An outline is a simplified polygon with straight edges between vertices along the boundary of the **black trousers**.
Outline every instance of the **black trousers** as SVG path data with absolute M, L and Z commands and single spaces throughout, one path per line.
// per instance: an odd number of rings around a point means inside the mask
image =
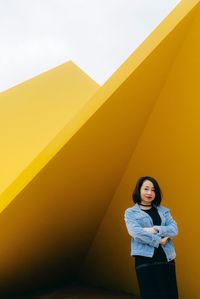
M 140 290 L 141 299 L 178 299 L 178 293 L 176 277 L 175 265 L 175 261 L 170 262 L 160 262 L 148 264 L 144 264 L 136 267 L 136 272 Z

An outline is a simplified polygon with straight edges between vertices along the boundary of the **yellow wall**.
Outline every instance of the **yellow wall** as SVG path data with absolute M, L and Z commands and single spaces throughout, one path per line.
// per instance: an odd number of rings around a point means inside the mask
M 1 169 L 0 194 L 7 189 L 10 185 L 52 140 L 74 117 L 84 106 L 92 95 L 97 91 L 98 85 L 76 66 L 71 62 L 69 62 L 13 88 L 5 92 L 0 95 L 0 146 L 1 150 L 0 161 Z M 0 210 L 3 210 L 12 198 L 11 196 L 3 200 L 1 196 Z
M 123 172 L 124 168 L 141 133 L 146 119 L 154 102 L 155 97 L 158 93 L 163 81 L 162 69 L 158 63 L 154 79 L 147 84 L 147 89 L 141 88 L 140 82 L 144 69 L 147 77 L 148 77 L 154 64 L 155 54 L 153 59 L 140 67 L 122 84 L 118 90 L 109 97 L 105 99 L 105 103 L 58 152 L 47 164 L 14 199 L 0 215 L 0 285 L 1 289 L 11 288 L 15 290 L 13 284 L 22 288 L 43 283 L 45 279 L 51 281 L 59 277 L 71 277 L 78 272 L 80 266 L 96 233 L 98 227 Z M 48 147 L 54 147 L 60 140 L 64 140 L 65 129 Z M 163 67 L 167 69 L 173 56 L 173 50 L 171 57 Z M 30 166 L 30 173 L 38 160 L 36 159 Z M 12 189 L 8 188 L 5 194 L 10 196 Z M 13 183 L 18 187 L 19 178 Z M 134 91 L 129 92 L 131 86 L 135 86 Z M 92 100 L 96 102 L 96 95 Z
M 171 108 L 171 101 L 182 96 L 187 100 L 186 81 L 182 87 L 183 77 L 193 65 L 183 60 L 184 55 L 196 48 L 198 38 L 193 41 L 194 46 L 190 50 L 191 38 L 188 33 L 190 44 L 185 40 L 180 46 L 191 23 L 190 11 L 197 1 L 192 1 L 186 4 L 182 3 L 155 31 L 144 43 L 97 92 L 92 98 L 85 97 L 86 104 L 76 111 L 61 131 L 55 134 L 36 156 L 25 169 L 1 195 L 0 234 L 0 291 L 8 292 L 8 289 L 26 289 L 65 278 L 71 278 L 78 273 L 88 252 L 89 253 L 80 276 L 93 283 L 129 291 L 134 291 L 137 287 L 129 253 L 129 239 L 123 221 L 124 209 L 131 204 L 130 199 L 134 180 L 141 174 L 155 175 L 159 180 L 166 196 L 170 195 L 169 199 L 165 201 L 171 208 L 176 219 L 181 222 L 185 209 L 177 209 L 176 199 L 180 194 L 176 184 L 181 175 L 175 164 L 186 158 L 184 152 L 178 153 L 185 141 L 183 134 L 179 136 L 177 127 L 191 137 L 188 130 L 189 118 L 185 126 L 177 122 L 177 115 L 182 119 L 178 105 Z M 46 97 L 55 82 L 60 82 L 59 72 L 52 81 L 52 86 L 47 79 L 44 91 Z M 33 80 L 26 83 L 28 93 L 39 92 L 43 77 L 39 77 L 37 88 L 29 90 L 27 83 L 32 87 Z M 191 75 L 189 89 L 194 90 L 195 75 Z M 185 257 L 180 251 L 180 242 L 177 242 L 177 249 L 180 261 Z M 188 112 L 191 105 L 185 101 L 181 108 Z M 175 136 L 169 131 L 172 125 L 176 124 Z M 70 90 L 70 83 L 63 92 L 63 96 Z M 173 138 L 173 149 L 165 140 L 171 141 Z M 147 159 L 146 150 L 149 145 L 148 152 L 152 159 Z M 83 89 L 87 85 L 81 80 Z M 2 94 L 0 100 L 8 95 Z M 180 241 L 185 242 L 182 234 Z M 178 144 L 176 153 L 174 144 Z M 75 88 L 80 97 L 79 89 Z M 124 174 L 128 161 L 130 162 Z M 95 234 L 96 238 L 91 247 Z M 196 56 L 192 53 L 192 60 Z M 119 246 L 116 251 L 116 242 Z M 95 83 L 93 91 L 97 88 Z M 14 94 L 14 89 L 9 92 Z
M 9 288 L 15 290 L 14 286 L 23 289 L 43 283 L 45 279 L 50 282 L 59 278 L 70 277 L 77 273 L 96 233 L 99 225 L 118 184 L 125 167 L 140 136 L 153 105 L 162 87 L 184 31 L 185 24 L 181 24 L 177 31 L 176 42 L 172 43 L 173 35 L 169 35 L 164 42 L 159 42 L 163 38 L 158 31 L 159 39 L 152 44 L 148 39 L 141 49 L 135 53 L 128 60 L 96 94 L 73 119 L 53 140 L 1 196 L 2 202 L 13 201 L 0 213 L 0 288 L 5 291 Z M 154 50 L 156 45 L 168 50 L 164 51 Z M 146 54 L 147 59 L 143 63 L 138 64 Z
M 200 74 L 200 11 L 197 6 L 192 19 L 192 23 L 188 27 L 184 40 L 171 68 L 163 88 L 148 120 L 117 189 L 97 233 L 79 277 L 96 285 L 102 285 L 110 288 L 129 291 L 138 294 L 138 289 L 134 269 L 133 259 L 129 256 L 130 252 L 130 240 L 124 222 L 124 212 L 126 208 L 132 205 L 131 195 L 136 181 L 141 175 L 150 175 L 157 178 L 163 190 L 164 196 L 163 205 L 170 207 L 172 214 L 178 223 L 180 234 L 174 241 L 177 253 L 177 273 L 180 296 L 183 299 L 198 299 L 200 291 L 198 270 L 200 266 L 199 252 L 200 246 L 198 239 L 198 215 L 200 206 L 198 192 L 199 187 L 200 151 L 200 139 L 199 135 L 200 129 L 200 86 L 199 82 Z

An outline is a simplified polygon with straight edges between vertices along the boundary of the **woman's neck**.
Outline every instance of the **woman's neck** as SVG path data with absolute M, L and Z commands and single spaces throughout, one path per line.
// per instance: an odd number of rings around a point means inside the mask
M 139 205 L 140 205 L 142 209 L 147 210 L 152 208 L 152 204 L 147 204 L 139 203 Z

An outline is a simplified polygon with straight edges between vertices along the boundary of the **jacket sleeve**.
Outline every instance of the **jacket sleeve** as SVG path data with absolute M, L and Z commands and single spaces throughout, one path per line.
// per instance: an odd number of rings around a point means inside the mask
M 135 216 L 135 213 L 128 209 L 125 212 L 125 221 L 128 232 L 130 236 L 136 240 L 141 243 L 150 245 L 151 246 L 156 247 L 158 248 L 160 243 L 161 237 L 157 234 L 152 234 L 148 232 L 145 231 L 142 226 L 138 223 L 137 218 L 137 216 Z
M 164 212 L 165 221 L 165 225 L 158 226 L 154 226 L 154 227 L 158 232 L 157 236 L 158 234 L 161 237 L 171 237 L 169 238 L 175 237 L 178 233 L 178 228 L 176 223 L 172 217 L 169 210 L 168 210 Z

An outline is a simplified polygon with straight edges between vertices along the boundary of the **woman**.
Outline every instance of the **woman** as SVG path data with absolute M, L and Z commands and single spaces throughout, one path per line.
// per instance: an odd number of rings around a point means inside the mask
M 134 190 L 133 195 L 134 206 L 125 210 L 125 221 L 128 232 L 131 236 L 131 255 L 135 257 L 135 268 L 141 295 L 141 299 L 178 299 L 178 294 L 175 267 L 175 259 L 176 255 L 173 244 L 171 239 L 177 235 L 178 231 L 177 224 L 173 219 L 168 208 L 161 206 L 162 194 L 159 186 L 157 182 L 154 178 L 147 176 L 139 178 Z

